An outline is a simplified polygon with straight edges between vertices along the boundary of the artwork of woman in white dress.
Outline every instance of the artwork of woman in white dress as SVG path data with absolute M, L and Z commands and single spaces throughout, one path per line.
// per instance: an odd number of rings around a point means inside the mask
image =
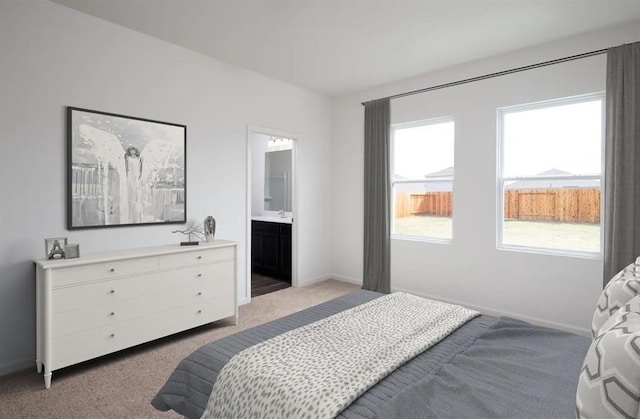
M 137 119 L 70 108 L 71 116 L 71 206 L 70 227 L 121 225 L 175 222 L 185 222 L 185 148 L 186 126 L 176 125 Z

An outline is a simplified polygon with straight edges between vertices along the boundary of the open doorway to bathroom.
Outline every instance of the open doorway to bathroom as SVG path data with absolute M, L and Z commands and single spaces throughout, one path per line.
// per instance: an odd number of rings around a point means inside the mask
M 248 128 L 248 179 L 249 183 L 247 240 L 248 244 L 247 290 L 250 296 L 254 297 L 283 289 L 296 284 L 295 266 L 296 232 L 294 220 L 294 210 L 296 201 L 295 184 L 295 135 L 278 131 L 253 127 Z

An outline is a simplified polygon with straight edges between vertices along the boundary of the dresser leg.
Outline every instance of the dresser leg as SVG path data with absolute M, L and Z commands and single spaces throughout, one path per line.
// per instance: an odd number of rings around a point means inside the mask
M 40 359 L 36 359 L 36 362 L 37 372 L 40 373 L 42 372 L 42 361 Z
M 44 377 L 45 384 L 45 388 L 48 389 L 51 387 L 51 383 L 52 373 L 50 372 L 45 372 Z

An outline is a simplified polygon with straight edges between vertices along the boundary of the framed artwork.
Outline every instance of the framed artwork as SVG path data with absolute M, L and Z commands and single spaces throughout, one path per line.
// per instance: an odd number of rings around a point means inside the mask
M 80 253 L 79 244 L 68 244 L 64 247 L 65 257 L 67 259 L 76 258 L 80 258 Z
M 66 257 L 65 250 L 64 250 L 67 244 L 67 237 L 59 237 L 57 238 L 45 238 L 45 254 L 47 259 L 65 259 Z
M 67 225 L 71 229 L 186 223 L 186 126 L 182 125 L 72 107 L 67 107 L 68 160 L 67 165 Z

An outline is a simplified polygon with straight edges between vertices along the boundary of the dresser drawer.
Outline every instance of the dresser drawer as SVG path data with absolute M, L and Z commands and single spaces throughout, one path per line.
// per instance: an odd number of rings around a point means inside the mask
M 153 271 L 158 269 L 158 257 L 146 257 L 144 258 L 139 258 L 75 266 L 56 269 L 53 274 L 53 288 L 80 283 L 119 277 Z
M 106 304 L 88 307 L 77 310 L 55 313 L 52 317 L 52 337 L 56 338 L 141 317 L 149 316 L 157 313 L 185 306 L 192 306 L 213 298 L 223 297 L 232 301 L 235 299 L 233 284 L 229 287 L 228 281 L 202 281 L 201 283 L 176 289 L 170 289 L 159 292 L 150 293 L 136 298 L 115 300 Z
M 226 247 L 222 248 L 213 248 L 166 255 L 159 258 L 159 265 L 161 269 L 177 268 L 194 265 L 219 262 L 233 259 L 235 254 L 234 248 L 230 247 Z
M 64 367 L 152 340 L 167 335 L 209 323 L 235 314 L 234 300 L 227 298 L 206 299 L 197 304 L 161 312 L 153 315 L 112 324 L 87 331 L 52 339 L 52 370 Z
M 148 274 L 112 280 L 89 283 L 80 285 L 54 289 L 52 293 L 52 312 L 57 313 L 77 310 L 81 308 L 107 304 L 130 299 L 143 295 L 158 291 L 170 289 L 169 280 L 170 279 L 167 275 L 157 274 Z
M 53 313 L 59 313 L 73 311 L 84 308 L 112 304 L 108 307 L 113 307 L 113 304 L 132 304 L 134 298 L 149 294 L 155 294 L 164 291 L 187 287 L 191 287 L 210 282 L 215 284 L 221 296 L 234 292 L 235 266 L 233 260 L 219 263 L 191 267 L 179 270 L 174 270 L 91 283 L 54 289 L 52 293 Z
M 169 271 L 162 273 L 168 277 L 169 287 L 173 288 L 177 288 L 196 285 L 208 282 L 212 282 L 221 288 L 223 294 L 227 294 L 234 291 L 235 279 L 235 264 L 232 260 L 228 261 L 211 264 L 192 267 L 179 270 Z

